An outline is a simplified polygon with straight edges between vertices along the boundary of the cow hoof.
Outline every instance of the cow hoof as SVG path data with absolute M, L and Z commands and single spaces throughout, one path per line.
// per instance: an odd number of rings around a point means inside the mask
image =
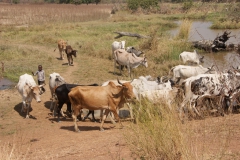
M 102 128 L 100 128 L 100 131 L 104 131 L 104 129 Z
M 78 130 L 74 132 L 79 133 L 80 133 L 80 130 Z

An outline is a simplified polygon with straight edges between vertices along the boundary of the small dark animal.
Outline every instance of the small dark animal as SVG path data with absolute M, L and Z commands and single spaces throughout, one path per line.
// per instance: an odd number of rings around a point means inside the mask
M 63 84 L 59 86 L 55 89 L 55 95 L 56 93 L 58 104 L 57 102 L 58 106 L 58 123 L 60 120 L 60 112 L 63 106 L 63 104 L 67 104 L 67 111 L 70 113 L 72 113 L 71 104 L 69 99 L 68 94 L 71 90 L 73 88 L 79 86 L 98 86 L 98 84 L 83 85 L 71 84 Z
M 68 61 L 68 65 L 73 65 L 73 60 L 72 56 L 74 56 L 76 59 L 76 56 L 77 50 L 73 50 L 71 46 L 69 45 L 67 45 L 66 48 L 65 52 L 67 56 Z

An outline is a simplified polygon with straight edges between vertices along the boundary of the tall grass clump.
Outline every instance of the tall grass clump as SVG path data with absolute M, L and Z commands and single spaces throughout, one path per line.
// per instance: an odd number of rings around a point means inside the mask
M 187 41 L 189 36 L 190 31 L 192 24 L 192 22 L 188 20 L 183 20 L 180 26 L 179 32 L 178 33 L 176 37 L 174 38 L 178 40 L 179 40 L 179 39 Z
M 189 33 L 190 32 L 185 30 L 190 30 L 191 25 L 186 25 L 184 21 L 181 25 L 181 28 L 185 28 L 180 30 L 178 35 L 175 37 L 170 37 L 170 35 L 166 34 L 166 32 L 159 33 L 159 28 L 157 27 L 150 28 L 150 38 L 142 41 L 140 45 L 141 49 L 146 51 L 146 55 L 148 60 L 149 67 L 152 75 L 167 75 L 169 71 L 169 68 L 180 63 L 179 58 L 179 54 L 185 50 L 189 50 L 193 46 L 188 41 L 187 37 Z M 180 35 L 184 35 L 185 36 L 180 36 Z M 179 38 L 182 37 L 184 38 Z
M 133 112 L 135 116 L 136 124 L 131 124 L 126 133 L 125 132 L 125 137 L 127 140 L 134 153 L 141 157 L 141 159 L 163 159 L 174 160 L 187 159 L 191 159 L 191 156 L 183 140 L 181 126 L 182 126 L 177 115 L 175 111 L 169 109 L 166 104 L 162 103 L 158 104 L 153 104 L 146 100 L 143 100 L 135 106 L 135 110 Z

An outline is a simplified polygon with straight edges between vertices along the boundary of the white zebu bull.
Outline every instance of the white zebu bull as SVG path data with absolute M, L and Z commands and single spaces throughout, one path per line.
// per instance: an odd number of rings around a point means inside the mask
M 21 94 L 22 98 L 22 107 L 21 112 L 25 112 L 25 110 L 27 111 L 26 116 L 26 118 L 29 118 L 29 108 L 31 108 L 31 104 L 33 97 L 37 102 L 41 102 L 40 95 L 41 93 L 42 95 L 41 87 L 44 85 L 36 85 L 36 83 L 31 75 L 27 74 L 25 74 L 20 76 L 19 81 L 16 87 L 17 88 L 19 93 Z
M 56 101 L 55 93 L 55 89 L 62 84 L 66 83 L 63 77 L 61 77 L 59 73 L 55 73 L 55 72 L 51 74 L 50 73 L 49 82 L 49 86 L 51 94 L 51 102 L 50 109 L 53 113 L 54 117 L 56 114 L 57 105 L 55 105 L 57 104 L 53 105 L 54 101 L 56 104 L 55 99 Z M 54 105 L 54 109 L 53 107 Z M 63 113 L 62 114 L 63 116 Z
M 180 54 L 179 57 L 180 60 L 183 61 L 184 65 L 185 64 L 190 62 L 191 63 L 196 63 L 198 65 L 201 63 L 203 63 L 203 60 L 204 56 L 200 57 L 200 56 L 196 51 L 195 49 L 194 52 L 189 52 L 185 51 Z
M 115 72 L 116 64 L 118 61 L 118 64 L 122 65 L 127 66 L 129 75 L 131 78 L 131 72 L 132 68 L 136 68 L 140 65 L 142 65 L 146 67 L 148 67 L 147 59 L 144 55 L 144 57 L 138 57 L 134 54 L 133 53 L 129 53 L 122 49 L 116 49 L 118 50 L 114 51 L 114 74 Z M 121 67 L 119 69 L 120 71 L 120 75 L 121 73 Z
M 200 65 L 196 66 L 177 65 L 177 66 L 171 68 L 170 72 L 169 73 L 170 76 L 171 72 L 173 72 L 173 76 L 172 80 L 176 83 L 178 83 L 181 79 L 185 79 L 190 77 L 199 75 L 199 74 L 216 73 L 216 72 L 213 67 L 213 64 L 212 67 L 210 67 L 206 68 Z
M 119 41 L 121 42 L 115 41 L 112 43 L 112 57 L 114 60 L 114 51 L 118 49 L 124 49 L 125 51 L 125 43 L 127 42 L 123 41 Z

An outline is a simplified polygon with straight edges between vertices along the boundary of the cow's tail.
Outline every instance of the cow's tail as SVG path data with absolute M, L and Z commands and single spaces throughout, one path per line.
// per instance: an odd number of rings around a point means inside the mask
M 182 60 L 181 53 L 179 56 L 179 60 Z
M 117 55 L 118 50 L 115 50 L 114 53 L 114 58 L 116 62 L 118 59 L 118 53 Z
M 168 75 L 171 75 L 172 72 L 175 67 L 172 67 L 170 70 Z

